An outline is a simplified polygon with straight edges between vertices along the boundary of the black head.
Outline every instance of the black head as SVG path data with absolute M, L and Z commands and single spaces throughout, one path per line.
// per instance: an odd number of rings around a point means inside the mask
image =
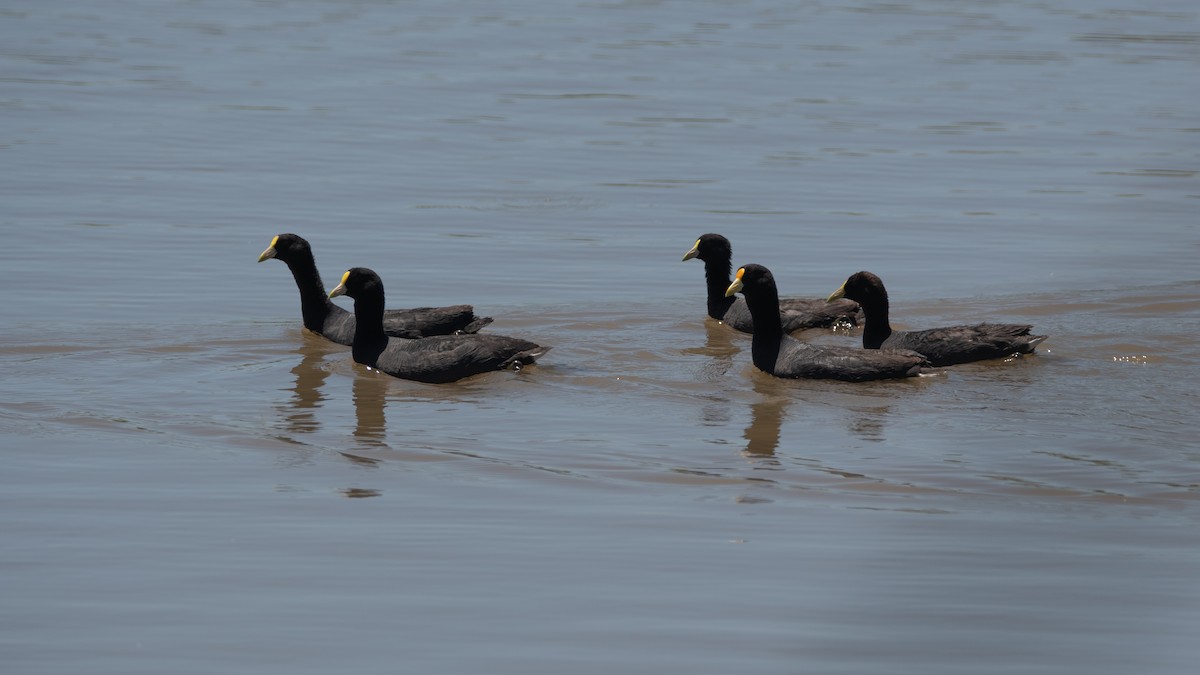
M 312 257 L 311 249 L 308 241 L 296 234 L 286 233 L 275 236 L 270 245 L 259 257 L 258 262 L 262 262 L 271 258 L 276 258 L 286 263 Z
M 730 242 L 723 235 L 710 233 L 700 236 L 694 246 L 683 257 L 684 261 L 696 258 L 706 262 L 715 261 L 723 261 L 727 262 L 731 259 L 732 251 Z
M 880 278 L 871 272 L 861 271 L 850 276 L 839 289 L 829 296 L 828 300 L 832 301 L 841 298 L 849 299 L 864 304 L 869 304 L 880 299 L 887 300 L 887 292 Z
M 383 294 L 383 285 L 381 279 L 372 269 L 357 267 L 351 269 L 344 273 L 338 286 L 331 290 L 329 294 L 330 298 L 345 295 L 355 299 Z
M 737 292 L 741 292 L 748 297 L 769 289 L 773 293 L 777 293 L 775 281 L 771 272 L 765 266 L 754 264 L 747 264 L 737 270 L 734 280 L 726 291 L 726 297 L 731 296 Z

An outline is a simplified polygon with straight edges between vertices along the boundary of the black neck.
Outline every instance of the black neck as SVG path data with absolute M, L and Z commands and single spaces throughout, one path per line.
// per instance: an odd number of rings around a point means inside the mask
M 874 297 L 859 302 L 864 314 L 865 322 L 863 333 L 863 347 L 869 349 L 878 349 L 882 344 L 893 332 L 889 322 L 889 303 L 885 294 L 882 298 Z
M 302 316 L 305 327 L 316 332 L 320 332 L 328 315 L 335 310 L 341 310 L 328 298 L 312 256 L 308 255 L 299 260 L 288 260 L 287 264 L 294 278 L 300 293 L 302 308 Z
M 736 301 L 735 297 L 725 297 L 726 290 L 731 282 L 730 278 L 731 264 L 729 258 L 722 261 L 705 261 L 705 270 L 707 286 L 707 312 L 712 318 L 720 320 L 732 304 Z
M 752 360 L 759 369 L 772 374 L 776 360 L 784 334 L 779 309 L 778 291 L 773 284 L 764 284 L 752 293 L 744 295 L 753 321 L 752 350 Z
M 375 366 L 379 354 L 387 347 L 388 339 L 383 327 L 385 300 L 382 292 L 368 293 L 354 299 L 355 332 L 352 348 L 352 356 L 355 361 L 370 366 Z

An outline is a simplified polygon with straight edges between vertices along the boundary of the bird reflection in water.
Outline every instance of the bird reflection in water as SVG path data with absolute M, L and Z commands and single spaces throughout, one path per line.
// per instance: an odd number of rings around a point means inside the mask
M 885 440 L 884 429 L 884 419 L 890 410 L 888 406 L 875 406 L 873 407 L 863 407 L 854 409 L 849 426 L 850 431 L 862 439 L 873 442 L 881 442 Z
M 390 376 L 373 369 L 356 367 L 352 390 L 352 396 L 356 418 L 356 425 L 353 433 L 355 438 L 361 446 L 378 448 L 387 447 L 386 434 L 385 403 L 389 385 Z
M 352 399 L 355 410 L 356 423 L 353 435 L 357 442 L 354 450 L 339 452 L 342 456 L 354 463 L 368 467 L 378 466 L 383 460 L 370 456 L 370 452 L 389 447 L 386 442 L 386 422 L 384 409 L 390 376 L 370 368 L 355 366 L 355 373 L 352 389 Z M 343 492 L 345 496 L 353 498 L 378 496 L 378 490 L 350 489 Z
M 327 358 L 349 358 L 346 349 L 304 330 L 302 346 L 297 350 L 302 359 L 292 370 L 295 379 L 290 400 L 279 407 L 283 415 L 281 426 L 293 434 L 310 434 L 318 431 L 320 425 L 316 412 L 329 398 L 322 390 L 331 371 L 326 362 Z M 355 409 L 356 423 L 353 434 L 359 445 L 373 448 L 386 447 L 384 407 L 389 377 L 375 371 L 355 372 L 352 388 L 352 398 Z M 379 460 L 349 452 L 341 452 L 343 456 L 357 463 L 375 465 Z
M 374 489 L 358 488 L 345 488 L 340 491 L 344 497 L 355 499 L 360 498 L 367 498 L 379 496 L 383 493 L 382 492 Z
M 709 360 L 703 365 L 699 375 L 704 381 L 718 381 L 734 366 L 734 357 L 742 350 L 735 341 L 735 336 L 745 339 L 731 328 L 714 319 L 706 318 L 704 322 L 706 337 L 704 346 L 683 349 L 682 354 L 708 356 Z
M 774 459 L 779 443 L 785 410 L 791 399 L 791 392 L 788 387 L 789 383 L 756 371 L 752 376 L 753 387 L 759 399 L 751 405 L 751 421 L 743 433 L 747 443 L 743 454 L 749 458 L 768 459 L 767 466 L 778 466 L 778 461 Z
M 332 354 L 345 352 L 345 350 L 315 335 L 305 331 L 303 335 L 303 343 L 297 351 L 301 356 L 301 360 L 292 370 L 295 380 L 291 398 L 286 405 L 280 408 L 283 415 L 283 426 L 287 431 L 297 434 L 313 433 L 319 426 L 315 412 L 327 398 L 321 390 L 329 374 L 324 365 L 325 358 Z
M 848 394 L 847 387 L 862 388 L 862 384 L 799 382 L 772 377 L 755 371 L 751 379 L 757 399 L 751 406 L 751 420 L 743 435 L 747 443 L 742 455 L 757 462 L 757 468 L 764 469 L 783 468 L 776 454 L 780 446 L 782 424 L 794 399 L 799 399 L 802 406 L 805 398 L 812 396 L 814 404 L 825 406 L 842 404 L 848 429 L 854 435 L 867 441 L 880 442 L 885 440 L 884 421 L 890 410 L 889 406 L 861 405 L 861 393 Z M 842 478 L 859 479 L 867 478 L 863 474 L 834 467 L 819 459 L 794 454 L 787 461 L 801 464 L 822 473 Z M 895 383 L 877 385 L 884 388 Z M 788 448 L 795 451 L 794 443 Z
M 706 357 L 696 375 L 698 380 L 706 382 L 721 382 L 734 365 L 734 356 L 742 350 L 734 342 L 735 331 L 712 318 L 706 318 L 704 322 L 706 337 L 704 346 L 683 349 L 681 353 Z M 728 399 L 722 394 L 719 398 L 704 406 L 702 414 L 703 423 L 712 426 L 723 426 L 729 422 L 730 410 Z

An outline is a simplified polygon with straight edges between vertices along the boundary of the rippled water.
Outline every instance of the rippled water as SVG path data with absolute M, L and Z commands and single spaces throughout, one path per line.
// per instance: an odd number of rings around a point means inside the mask
M 1200 617 L 1200 451 L 1194 419 L 1200 404 L 1197 103 L 1200 21 L 1192 3 L 810 3 L 264 2 L 199 0 L 195 2 L 13 3 L 0 11 L 0 152 L 4 177 L 0 437 L 3 445 L 0 663 L 13 672 L 706 672 L 1191 672 Z M 778 381 L 751 368 L 748 338 L 705 320 L 701 263 L 678 261 L 703 231 L 730 236 L 736 262 L 771 266 L 786 295 L 824 296 L 861 268 L 888 281 L 895 322 L 914 327 L 980 320 L 1031 322 L 1049 337 L 1037 356 L 956 367 L 935 378 L 866 384 Z M 347 350 L 302 331 L 294 285 L 279 262 L 253 263 L 272 235 L 287 230 L 309 237 L 328 286 L 350 265 L 377 269 L 395 306 L 468 302 L 497 321 L 488 329 L 555 345 L 540 366 L 435 387 L 377 376 L 351 363 Z M 805 339 L 846 344 L 858 335 L 810 332 Z

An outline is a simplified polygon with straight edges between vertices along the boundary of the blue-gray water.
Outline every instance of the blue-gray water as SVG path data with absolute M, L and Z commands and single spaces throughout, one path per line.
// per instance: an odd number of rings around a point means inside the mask
M 147 1 L 11 2 L 0 9 L 0 289 L 6 302 L 0 325 L 0 668 L 11 673 L 534 673 L 1185 673 L 1200 659 L 1200 443 L 1195 420 L 1200 404 L 1200 218 L 1200 9 L 1192 2 L 589 2 Z M 702 265 L 679 260 L 701 232 L 731 238 L 736 262 L 771 266 L 785 295 L 823 296 L 860 268 L 887 280 L 897 323 L 915 327 L 985 320 L 1030 322 L 1049 337 L 1038 356 L 957 367 L 936 378 L 862 385 L 776 381 L 749 366 L 749 339 L 703 319 Z M 350 265 L 376 268 L 395 307 L 472 302 L 497 331 L 555 345 L 540 366 L 434 387 L 376 376 L 351 363 L 348 351 L 302 331 L 294 283 L 278 261 L 253 262 L 277 232 L 309 237 L 329 288 Z M 851 344 L 858 335 L 815 332 L 806 339 Z

